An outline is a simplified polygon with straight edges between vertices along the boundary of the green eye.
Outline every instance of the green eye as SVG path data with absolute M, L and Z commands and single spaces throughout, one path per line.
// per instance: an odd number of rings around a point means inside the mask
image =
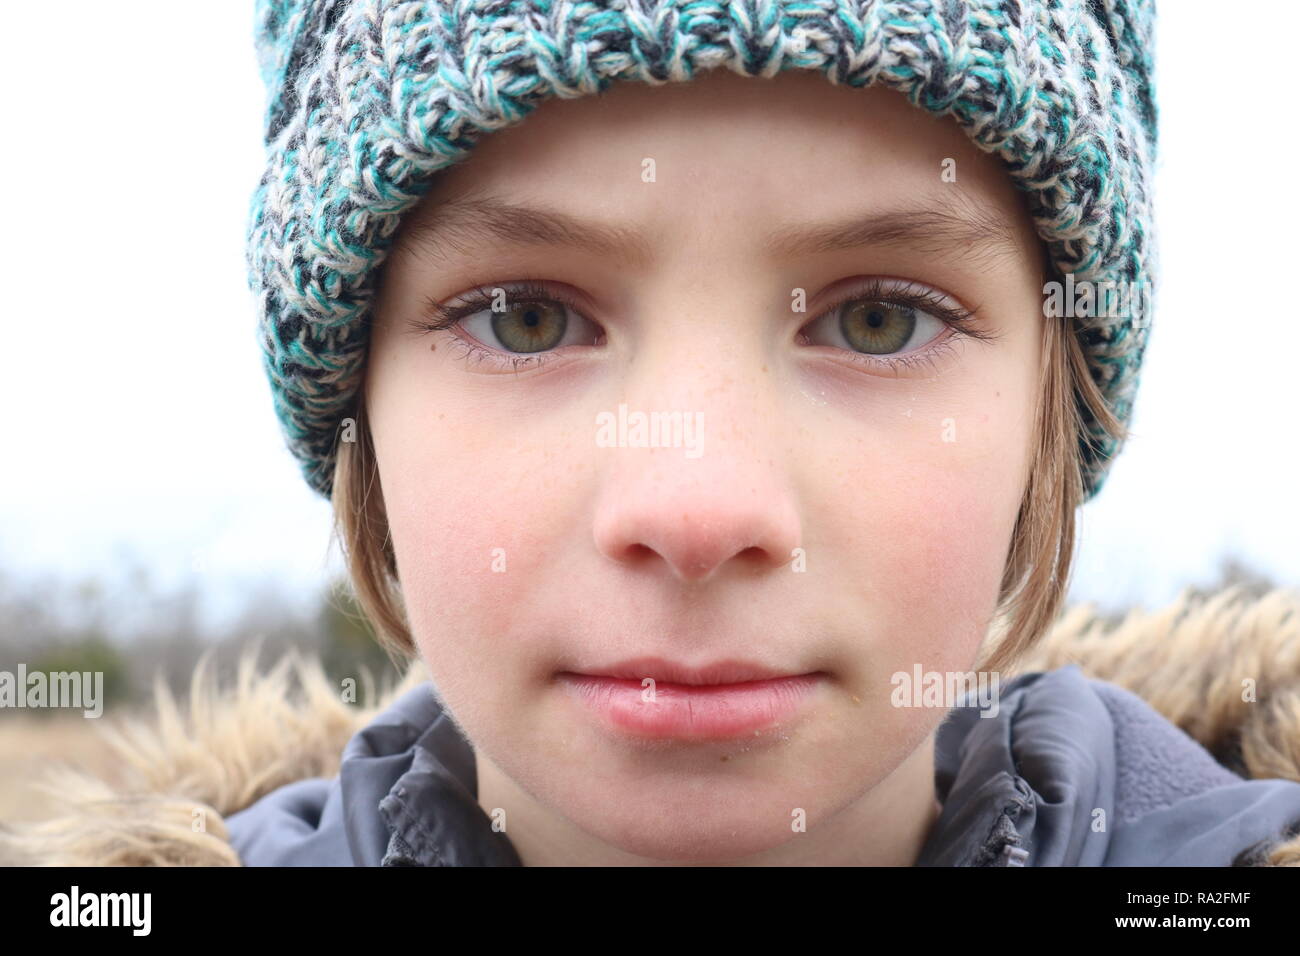
M 875 300 L 858 299 L 846 304 L 839 309 L 839 327 L 845 339 L 854 350 L 881 355 L 898 352 L 911 340 L 917 325 L 916 310 L 903 305 Z
M 567 327 L 566 309 L 563 305 L 542 300 L 517 300 L 510 303 L 505 311 L 492 313 L 491 321 L 492 331 L 505 348 L 512 352 L 529 353 L 553 349 L 563 340 Z

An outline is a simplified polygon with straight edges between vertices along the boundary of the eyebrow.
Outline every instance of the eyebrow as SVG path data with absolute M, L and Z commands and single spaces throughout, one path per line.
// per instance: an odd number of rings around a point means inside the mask
M 826 253 L 880 245 L 908 246 L 922 251 L 982 258 L 1019 255 L 1021 248 L 1014 231 L 1002 214 L 961 190 L 947 191 L 933 204 L 920 203 L 871 212 L 864 215 L 851 215 L 830 224 L 794 225 L 784 227 L 771 235 L 763 244 L 764 253 L 774 259 Z
M 652 244 L 632 228 L 588 221 L 557 210 L 514 202 L 495 197 L 452 199 L 417 216 L 402 229 L 406 238 L 432 255 L 445 258 L 455 253 L 471 255 L 476 244 L 496 242 L 520 246 L 538 245 L 567 247 L 639 267 L 649 264 L 654 258 Z
M 981 258 L 1019 255 L 1021 246 L 1004 216 L 960 190 L 952 190 L 932 204 L 920 203 L 848 216 L 836 222 L 811 224 L 796 223 L 782 226 L 764 240 L 759 249 L 771 260 L 821 254 L 880 245 L 906 246 L 927 252 Z M 452 199 L 415 215 L 402 229 L 407 240 L 435 257 L 448 258 L 455 254 L 474 255 L 476 245 L 498 243 L 516 246 L 563 246 L 635 267 L 645 267 L 654 260 L 654 249 L 647 237 L 630 227 L 589 221 L 555 209 L 515 202 L 491 196 Z

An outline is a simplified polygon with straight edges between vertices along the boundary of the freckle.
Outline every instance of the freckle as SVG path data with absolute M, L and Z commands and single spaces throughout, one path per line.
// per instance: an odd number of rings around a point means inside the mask
M 436 343 L 431 343 L 430 347 L 430 351 L 436 351 Z

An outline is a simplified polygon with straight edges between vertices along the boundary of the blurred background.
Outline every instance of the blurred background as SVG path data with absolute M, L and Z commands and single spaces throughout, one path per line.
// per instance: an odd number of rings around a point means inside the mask
M 11 77 L 27 79 L 8 99 L 8 147 L 0 154 L 11 217 L 0 239 L 12 279 L 3 303 L 4 359 L 0 372 L 5 442 L 0 478 L 0 670 L 99 670 L 105 674 L 106 712 L 120 713 L 148 703 L 155 674 L 182 695 L 201 652 L 213 650 L 220 671 L 249 640 L 261 640 L 265 662 L 292 645 L 314 650 L 333 676 L 391 675 L 391 666 L 361 623 L 330 540 L 330 508 L 309 491 L 280 438 L 256 343 L 253 301 L 244 281 L 243 240 L 249 198 L 261 172 L 263 99 L 252 44 L 252 4 L 101 3 L 71 0 L 61 6 L 57 54 L 47 42 L 48 11 L 21 4 L 9 12 Z M 1287 293 L 1244 294 L 1292 268 L 1291 226 L 1299 217 L 1290 168 L 1293 120 L 1261 91 L 1290 88 L 1289 58 L 1253 56 L 1248 73 L 1217 74 L 1207 56 L 1227 65 L 1218 7 L 1202 0 L 1161 3 L 1156 63 L 1162 129 L 1155 194 L 1161 275 L 1155 320 L 1133 424 L 1135 435 L 1098 498 L 1084 509 L 1069 602 L 1093 602 L 1104 615 L 1169 603 L 1185 588 L 1300 586 L 1300 513 L 1296 493 L 1299 438 L 1294 344 L 1298 307 Z M 41 812 L 21 783 L 53 755 L 91 767 L 105 758 L 88 721 L 61 711 L 0 711 L 0 820 L 32 818 Z M 1277 0 L 1266 4 L 1277 37 L 1300 33 L 1300 6 Z

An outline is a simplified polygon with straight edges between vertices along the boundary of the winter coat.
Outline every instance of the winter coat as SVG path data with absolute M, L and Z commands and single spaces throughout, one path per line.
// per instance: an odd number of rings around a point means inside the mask
M 1201 600 L 1186 592 L 1163 611 L 1133 611 L 1113 627 L 1087 606 L 1070 608 L 1002 686 L 996 717 L 981 716 L 977 707 L 957 707 L 943 720 L 936 738 L 935 787 L 942 809 L 915 863 L 942 866 L 1300 865 L 1300 592 L 1278 590 L 1255 598 L 1232 588 Z M 264 675 L 246 658 L 234 686 L 219 689 L 200 675 L 186 713 L 161 691 L 154 720 L 106 730 L 126 772 L 113 782 L 63 770 L 50 780 L 60 808 L 48 821 L 0 828 L 0 863 L 244 865 L 519 865 L 514 848 L 476 803 L 474 751 L 455 726 L 418 663 L 370 709 L 346 704 L 314 660 L 290 656 Z

